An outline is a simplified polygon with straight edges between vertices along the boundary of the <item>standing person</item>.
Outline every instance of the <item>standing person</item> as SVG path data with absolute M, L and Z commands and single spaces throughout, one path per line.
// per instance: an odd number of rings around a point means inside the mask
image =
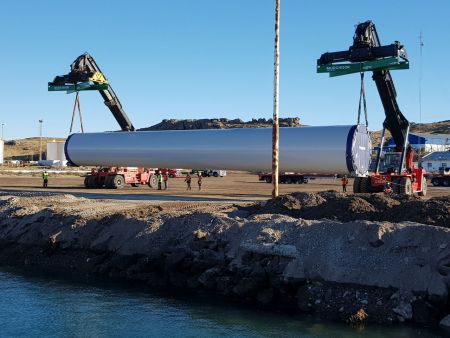
M 344 175 L 342 179 L 341 178 L 343 191 L 344 193 L 347 192 L 347 186 L 349 182 L 347 175 Z
M 168 179 L 169 177 L 167 171 L 163 176 L 164 186 L 164 190 L 167 190 L 168 188 Z
M 193 189 L 191 187 L 191 182 L 192 178 L 191 178 L 190 174 L 187 174 L 186 178 L 185 179 L 186 185 L 187 183 L 187 189 L 185 190 L 189 190 Z
M 392 189 L 391 184 L 390 182 L 386 182 L 384 189 L 384 193 L 388 195 L 392 194 L 393 190 Z
M 45 169 L 44 172 L 42 174 L 43 183 L 43 187 L 46 188 L 48 187 L 48 176 L 49 176 L 47 171 Z
M 158 181 L 158 190 L 162 190 L 163 176 L 161 172 L 159 172 L 157 177 Z
M 202 186 L 202 175 L 200 174 L 198 174 L 198 185 L 199 191 L 201 190 Z

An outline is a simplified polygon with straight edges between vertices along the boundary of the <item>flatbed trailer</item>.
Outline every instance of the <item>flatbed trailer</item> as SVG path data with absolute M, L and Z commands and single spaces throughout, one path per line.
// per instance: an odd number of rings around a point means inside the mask
M 307 184 L 311 180 L 326 178 L 336 179 L 338 174 L 332 173 L 323 174 L 317 173 L 305 173 L 287 172 L 283 172 L 279 174 L 279 183 L 286 184 Z M 259 181 L 264 181 L 268 183 L 272 183 L 272 173 L 258 173 Z
M 450 168 L 440 168 L 439 173 L 428 173 L 427 176 L 433 186 L 439 186 L 450 187 Z

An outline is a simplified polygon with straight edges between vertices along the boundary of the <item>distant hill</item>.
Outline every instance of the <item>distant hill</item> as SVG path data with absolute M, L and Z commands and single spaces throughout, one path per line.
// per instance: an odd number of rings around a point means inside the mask
M 259 128 L 272 127 L 272 119 L 266 119 L 262 118 L 258 119 L 253 119 L 250 121 L 245 122 L 240 119 L 234 119 L 230 120 L 225 118 L 216 118 L 214 119 L 165 119 L 161 122 L 155 125 L 149 127 L 138 129 L 139 131 L 172 130 L 181 130 L 204 129 L 219 129 L 242 128 Z M 279 121 L 280 127 L 300 127 L 300 118 L 296 117 L 291 118 L 280 118 Z
M 411 132 L 419 133 L 436 134 L 450 134 L 450 120 L 444 120 L 444 121 L 429 123 L 420 123 L 422 124 L 415 123 L 411 123 L 411 127 L 410 128 Z
M 10 159 L 31 160 L 38 160 L 39 156 L 39 137 L 28 138 L 22 139 L 5 141 L 4 154 L 4 158 L 8 160 Z M 63 141 L 66 139 L 60 138 L 56 138 L 42 137 L 42 150 L 44 154 L 46 151 L 46 146 L 47 142 L 58 141 Z

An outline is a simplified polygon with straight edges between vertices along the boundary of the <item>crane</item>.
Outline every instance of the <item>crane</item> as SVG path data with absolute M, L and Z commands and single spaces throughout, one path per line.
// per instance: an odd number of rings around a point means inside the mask
M 376 192 L 382 190 L 384 185 L 389 182 L 394 184 L 394 192 L 410 195 L 415 192 L 425 196 L 427 187 L 424 168 L 416 168 L 413 164 L 413 155 L 411 147 L 407 145 L 410 124 L 399 108 L 397 101 L 397 93 L 389 70 L 408 69 L 409 65 L 408 56 L 402 44 L 398 41 L 385 46 L 381 45 L 379 37 L 374 23 L 370 20 L 357 25 L 353 39 L 353 43 L 348 50 L 323 53 L 317 61 L 317 73 L 328 73 L 331 77 L 361 72 L 372 71 L 374 80 L 385 112 L 380 148 L 377 155 L 375 172 L 367 177 L 356 177 L 354 185 L 354 192 Z M 392 164 L 384 172 L 380 172 L 380 163 L 386 128 L 391 133 L 396 145 L 396 150 L 401 157 L 385 156 Z
M 48 91 L 66 91 L 69 93 L 87 90 L 98 90 L 103 99 L 105 104 L 111 112 L 123 131 L 134 131 L 135 128 L 125 112 L 121 104 L 119 99 L 101 71 L 94 59 L 89 53 L 84 53 L 76 58 L 74 62 L 71 64 L 69 73 L 65 75 L 55 77 L 53 81 L 48 83 Z

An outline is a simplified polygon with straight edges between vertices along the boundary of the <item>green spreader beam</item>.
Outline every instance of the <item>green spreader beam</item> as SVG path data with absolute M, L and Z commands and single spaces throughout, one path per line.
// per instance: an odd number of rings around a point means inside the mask
M 89 82 L 83 82 L 75 84 L 55 85 L 48 85 L 48 91 L 66 91 L 67 94 L 81 91 L 92 90 L 107 90 L 109 87 L 108 83 L 96 83 L 92 81 L 87 81 Z
M 332 77 L 344 75 L 369 71 L 394 70 L 409 69 L 409 62 L 399 57 L 386 57 L 388 58 L 377 59 L 379 60 L 361 62 L 347 63 L 336 63 L 326 64 L 320 65 L 318 59 L 317 73 L 329 73 L 329 76 Z

